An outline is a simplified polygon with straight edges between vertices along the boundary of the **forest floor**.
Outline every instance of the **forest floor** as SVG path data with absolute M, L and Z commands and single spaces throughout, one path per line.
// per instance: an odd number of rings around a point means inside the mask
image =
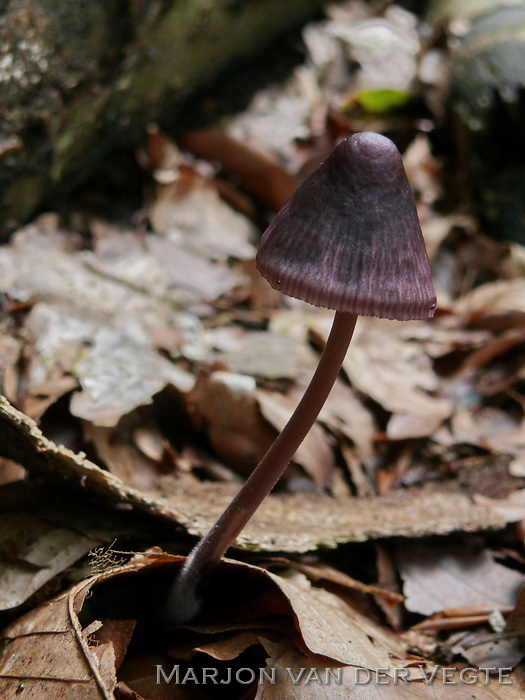
M 304 28 L 304 60 L 283 80 L 260 89 L 245 109 L 209 127 L 171 136 L 151 125 L 145 148 L 135 156 L 144 173 L 143 201 L 131 217 L 108 217 L 70 201 L 65 212 L 40 214 L 0 248 L 0 393 L 0 620 L 3 626 L 0 683 L 2 697 L 127 698 L 313 698 L 450 698 L 490 698 L 523 698 L 525 683 L 522 667 L 525 495 L 525 246 L 494 239 L 474 214 L 468 195 L 468 172 L 453 141 L 446 138 L 446 100 L 452 41 L 394 4 L 377 13 L 361 2 L 328 7 L 326 20 Z M 210 527 L 290 417 L 310 379 L 329 331 L 333 313 L 281 295 L 260 278 L 253 260 L 262 230 L 291 194 L 344 137 L 366 129 L 388 135 L 399 148 L 414 193 L 438 296 L 437 315 L 428 321 L 402 322 L 360 317 L 343 369 L 321 414 L 278 485 L 237 540 L 228 560 L 210 579 L 203 610 L 191 625 L 158 630 L 155 608 L 194 542 Z

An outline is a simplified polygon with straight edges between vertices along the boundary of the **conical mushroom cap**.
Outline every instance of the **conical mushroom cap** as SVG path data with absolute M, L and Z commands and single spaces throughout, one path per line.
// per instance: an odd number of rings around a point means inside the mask
M 353 135 L 338 145 L 330 157 L 296 190 L 273 220 L 261 239 L 257 255 L 257 268 L 274 288 L 315 305 L 358 314 L 401 320 L 430 318 L 435 313 L 436 301 L 428 260 L 412 194 L 398 150 L 388 138 L 372 132 L 364 132 Z

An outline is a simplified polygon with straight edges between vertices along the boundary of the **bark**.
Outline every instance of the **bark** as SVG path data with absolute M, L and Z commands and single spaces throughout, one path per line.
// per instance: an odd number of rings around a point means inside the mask
M 94 165 L 115 145 L 138 141 L 148 123 L 162 118 L 174 110 L 189 93 L 214 77 L 235 58 L 255 53 L 274 37 L 314 16 L 318 8 L 317 0 L 156 0 L 33 0 L 0 0 L 0 227 L 4 229 L 26 219 L 42 201 L 60 188 L 67 187 L 87 176 Z

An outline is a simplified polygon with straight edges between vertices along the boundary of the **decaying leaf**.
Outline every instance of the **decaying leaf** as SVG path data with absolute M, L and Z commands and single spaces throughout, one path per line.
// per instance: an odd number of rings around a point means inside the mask
M 355 446 L 358 457 L 364 461 L 373 455 L 373 442 L 377 432 L 377 427 L 373 416 L 369 409 L 360 401 L 354 390 L 339 379 L 334 385 L 326 403 L 321 410 L 318 420 L 331 429 L 340 431 L 350 439 Z
M 19 361 L 21 349 L 21 342 L 5 332 L 4 327 L 0 323 L 0 391 L 10 400 L 16 400 L 18 385 L 18 378 L 16 370 L 16 366 Z
M 15 700 L 22 691 L 33 697 L 74 697 L 83 700 L 99 699 L 110 700 L 116 683 L 114 671 L 110 666 L 99 664 L 97 657 L 91 653 L 77 617 L 78 610 L 89 591 L 89 582 L 83 582 L 70 592 L 62 595 L 23 617 L 3 633 L 4 648 L 0 662 L 0 694 L 7 700 Z
M 19 684 L 24 683 L 35 695 L 40 689 L 51 688 L 62 682 L 85 684 L 92 694 L 78 697 L 110 697 L 116 683 L 117 663 L 122 661 L 133 625 L 132 620 L 150 626 L 156 622 L 154 611 L 162 593 L 182 562 L 182 558 L 159 554 L 140 557 L 128 566 L 87 580 L 10 625 L 3 634 L 4 645 L 0 658 L 0 677 L 5 697 L 13 697 Z M 220 583 L 220 589 L 215 592 L 222 604 L 209 610 L 213 620 L 228 620 L 229 630 L 235 630 L 238 611 L 245 605 L 258 603 L 258 615 L 253 624 L 254 630 L 265 629 L 265 618 L 269 617 L 270 627 L 276 604 L 289 624 L 280 623 L 278 629 L 310 654 L 342 663 L 369 668 L 393 668 L 393 658 L 404 659 L 404 649 L 373 623 L 354 611 L 334 595 L 310 588 L 305 579 L 295 582 L 242 563 L 225 561 L 209 586 Z M 129 620 L 123 640 L 120 625 L 110 623 L 102 638 L 99 632 L 105 628 L 102 620 L 113 616 Z M 213 630 L 204 619 L 197 619 L 192 627 L 197 632 L 204 632 L 213 642 Z M 233 595 L 232 585 L 243 590 L 242 595 Z M 245 620 L 240 619 L 241 629 L 247 629 Z M 267 605 L 264 601 L 265 595 L 270 597 Z M 205 617 L 206 604 L 200 618 Z
M 0 276 L 3 288 L 12 298 L 27 301 L 45 300 L 49 303 L 60 303 L 87 312 L 109 316 L 125 314 L 142 317 L 147 316 L 152 324 L 161 316 L 171 311 L 163 301 L 144 293 L 139 289 L 131 287 L 127 281 L 102 275 L 91 267 L 94 256 L 89 252 L 72 252 L 67 250 L 68 238 L 56 232 L 50 233 L 40 228 L 38 222 L 20 231 L 14 236 L 10 245 L 0 248 Z
M 186 393 L 193 387 L 194 379 L 192 375 L 170 363 L 159 355 L 141 326 L 131 321 L 124 321 L 115 328 L 103 328 L 97 329 L 91 346 L 75 366 L 75 372 L 79 378 L 83 390 L 72 397 L 71 408 L 73 415 L 92 421 L 95 425 L 114 426 L 122 416 L 137 407 L 151 402 L 152 396 L 169 383 Z
M 127 426 L 120 430 L 109 427 L 97 426 L 84 421 L 83 426 L 84 437 L 88 442 L 92 443 L 101 462 L 109 471 L 119 477 L 125 483 L 144 488 L 152 488 L 158 476 L 157 462 L 143 453 L 128 435 Z M 162 454 L 157 458 L 158 462 L 162 458 Z
M 445 684 L 441 681 L 443 677 L 440 669 L 435 666 L 437 678 L 434 682 L 429 681 L 432 671 L 428 672 L 427 680 L 411 681 L 411 669 L 399 667 L 389 671 L 384 667 L 374 673 L 367 669 L 344 666 L 335 666 L 326 662 L 321 664 L 283 643 L 279 645 L 263 640 L 269 656 L 266 677 L 275 678 L 275 682 L 264 680 L 259 684 L 255 700 L 280 700 L 285 697 L 292 697 L 301 700 L 345 700 L 353 696 L 366 700 L 410 700 L 414 699 L 431 700 L 449 700 L 452 692 L 454 698 L 461 700 L 472 700 L 473 697 L 480 700 L 490 700 L 495 698 L 490 687 L 481 687 L 477 684 L 474 697 L 471 687 L 460 684 L 458 674 L 449 673 Z M 451 692 L 451 684 L 455 689 Z
M 508 454 L 519 460 L 525 453 L 525 434 L 523 428 L 523 420 L 520 424 L 506 412 L 490 407 L 486 407 L 476 412 L 461 408 L 457 409 L 452 419 L 449 429 L 442 429 L 434 435 L 435 439 L 445 444 L 454 444 L 463 443 L 475 445 L 492 451 L 497 454 Z
M 186 249 L 169 239 L 153 236 L 147 236 L 146 245 L 165 273 L 168 281 L 168 292 L 175 302 L 185 307 L 198 305 L 202 306 L 204 300 L 214 300 L 242 283 L 244 278 L 241 274 L 224 265 L 215 264 L 192 251 Z
M 244 190 L 252 193 L 270 207 L 273 211 L 278 211 L 297 187 L 295 179 L 267 152 L 248 143 L 233 138 L 228 134 L 217 129 L 202 129 L 185 133 L 181 140 L 182 147 L 206 161 L 220 164 L 222 172 L 238 181 Z
M 454 305 L 454 309 L 457 314 L 465 317 L 467 321 L 471 323 L 481 317 L 513 312 L 521 314 L 525 314 L 525 282 L 522 278 L 513 280 L 503 280 L 486 284 L 475 288 L 469 293 L 459 298 Z
M 412 542 L 409 547 L 399 547 L 398 556 L 401 575 L 404 581 L 405 603 L 407 609 L 423 614 L 430 615 L 444 609 L 478 605 L 491 606 L 495 609 L 514 604 L 519 590 L 523 583 L 523 577 L 520 573 L 495 562 L 489 551 L 475 552 L 466 545 L 442 544 L 427 542 Z
M 0 611 L 16 607 L 24 602 L 36 591 L 56 575 L 60 573 L 83 556 L 96 545 L 101 544 L 101 540 L 71 529 L 50 524 L 40 517 L 31 516 L 26 513 L 16 515 L 12 514 L 0 523 L 0 548 L 2 552 L 2 560 L 0 564 Z
M 230 372 L 217 371 L 199 378 L 192 394 L 192 400 L 205 425 L 205 430 L 216 452 L 241 473 L 248 473 L 256 466 L 274 440 L 275 433 L 262 418 L 257 404 L 255 379 L 246 375 Z
M 321 426 L 314 424 L 307 435 L 294 456 L 293 461 L 301 465 L 312 478 L 318 490 L 322 490 L 327 487 L 333 470 L 335 466 L 332 450 L 327 437 Z M 279 394 L 272 394 L 259 389 L 257 393 L 257 399 L 262 415 L 280 432 L 287 423 L 296 407 L 298 402 L 290 397 Z
M 68 489 L 63 490 L 60 485 L 47 486 L 40 484 L 36 486 L 25 480 L 11 484 L 0 492 L 0 509 L 2 516 L 0 523 L 0 610 L 8 610 L 24 603 L 34 594 L 50 583 L 47 594 L 56 591 L 60 583 L 60 576 L 95 547 L 112 541 L 123 532 L 133 532 L 137 526 L 137 521 L 132 513 L 120 514 L 109 508 L 87 502 L 82 494 L 73 497 Z
M 170 240 L 180 248 L 194 254 L 203 259 L 225 260 L 231 256 L 241 259 L 254 257 L 255 250 L 250 240 L 254 238 L 254 227 L 248 219 L 232 209 L 220 199 L 216 189 L 199 176 L 187 177 L 181 176 L 169 185 L 162 188 L 150 211 L 149 215 L 156 233 Z
M 523 653 L 522 598 L 504 624 L 523 579 L 522 537 L 525 520 L 524 378 L 525 299 L 523 246 L 492 242 L 475 218 L 465 216 L 462 155 L 469 142 L 442 149 L 450 37 L 446 25 L 434 33 L 414 14 L 393 4 L 353 1 L 322 6 L 326 19 L 303 29 L 305 59 L 283 83 L 260 89 L 242 114 L 228 117 L 229 125 L 179 134 L 178 146 L 155 127 L 149 127 L 149 154 L 140 156 L 156 184 L 150 200 L 128 223 L 110 223 L 74 209 L 40 217 L 0 248 L 0 391 L 0 509 L 0 610 L 9 623 L 0 643 L 0 695 L 6 698 L 45 697 L 206 700 L 211 694 L 197 683 L 158 684 L 155 668 L 246 666 L 276 674 L 277 683 L 238 684 L 229 697 L 289 698 L 507 698 L 494 683 L 469 685 L 459 673 L 464 664 L 503 667 L 518 663 Z M 224 561 L 212 576 L 202 611 L 189 627 L 158 631 L 158 603 L 183 559 L 152 550 L 124 566 L 117 550 L 92 551 L 96 575 L 20 619 L 12 618 L 85 572 L 85 553 L 118 537 L 134 537 L 133 523 L 145 528 L 139 534 L 176 548 L 207 531 L 289 418 L 312 373 L 325 340 L 333 314 L 282 297 L 257 275 L 254 258 L 257 230 L 343 137 L 367 129 L 389 134 L 401 150 L 414 192 L 438 291 L 437 317 L 420 324 L 360 319 L 345 366 L 315 424 L 279 484 L 234 544 L 247 559 L 255 552 L 290 553 L 291 562 L 271 556 L 282 576 L 245 564 Z M 427 682 L 433 667 L 418 656 L 449 658 L 459 668 L 450 676 Z M 42 431 L 89 453 L 91 459 L 49 441 L 31 419 L 42 420 Z M 22 507 L 13 495 L 36 483 L 35 499 Z M 523 674 L 516 670 L 508 698 L 523 696 Z M 488 536 L 428 537 L 489 531 L 492 550 L 484 549 Z M 208 116 L 222 106 L 222 97 L 202 105 Z M 403 637 L 414 614 L 428 617 Z M 452 190 L 459 206 L 444 213 Z M 500 114 L 503 134 L 509 114 Z
M 304 345 L 291 337 L 269 332 L 246 332 L 241 334 L 234 331 L 227 332 L 227 329 L 217 329 L 206 332 L 206 341 L 218 350 L 215 360 L 222 363 L 232 372 L 270 379 L 296 379 L 304 360 Z
M 343 367 L 355 389 L 372 398 L 385 409 L 393 413 L 411 417 L 415 437 L 432 434 L 439 423 L 451 415 L 453 408 L 452 402 L 448 398 L 432 395 L 439 392 L 439 382 L 424 348 L 403 338 L 401 331 L 403 324 L 364 318 L 359 320 L 356 330 L 356 337 L 345 359 Z M 326 339 L 328 329 L 325 318 L 316 318 L 311 320 L 314 331 Z M 407 436 L 406 426 L 402 437 Z

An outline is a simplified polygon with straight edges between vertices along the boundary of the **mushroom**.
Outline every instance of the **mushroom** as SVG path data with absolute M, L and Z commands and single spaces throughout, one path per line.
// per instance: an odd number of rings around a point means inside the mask
M 428 319 L 434 315 L 436 300 L 427 255 L 411 191 L 398 150 L 388 138 L 373 132 L 361 132 L 348 138 L 339 144 L 332 154 L 291 196 L 263 235 L 257 252 L 257 268 L 270 284 L 288 295 L 336 311 L 331 331 L 313 378 L 290 420 L 251 475 L 205 537 L 201 539 L 187 558 L 173 585 L 164 608 L 163 618 L 166 624 L 182 623 L 194 617 L 200 609 L 200 591 L 205 575 L 217 564 L 278 480 L 316 419 L 338 375 L 354 330 L 358 314 L 398 320 Z

